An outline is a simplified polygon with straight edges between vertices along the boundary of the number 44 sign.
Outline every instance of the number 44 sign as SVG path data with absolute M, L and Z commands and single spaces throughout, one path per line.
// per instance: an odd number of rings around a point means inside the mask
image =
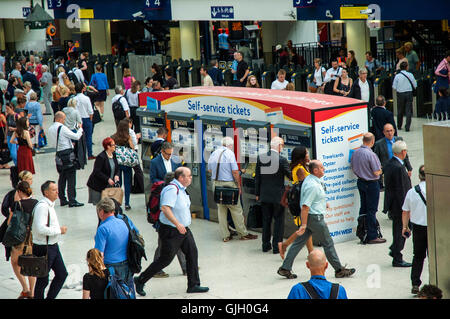
M 316 4 L 317 0 L 293 0 L 293 6 L 297 8 L 301 8 L 312 7 L 316 6 Z
M 145 8 L 148 9 L 160 9 L 162 6 L 164 0 L 145 0 Z

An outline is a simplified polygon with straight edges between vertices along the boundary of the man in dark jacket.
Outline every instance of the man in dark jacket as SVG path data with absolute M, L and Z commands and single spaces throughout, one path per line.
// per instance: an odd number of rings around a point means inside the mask
M 280 155 L 285 143 L 281 137 L 274 137 L 271 141 L 271 149 L 267 155 L 258 157 L 255 172 L 255 190 L 256 200 L 261 202 L 261 206 L 263 217 L 262 250 L 266 252 L 273 248 L 273 254 L 279 254 L 278 242 L 282 242 L 284 230 L 284 208 L 281 204 L 281 200 L 285 189 L 284 181 L 286 177 L 292 180 L 292 174 L 289 168 L 288 160 Z M 272 244 L 270 243 L 271 235 L 272 218 L 274 218 L 274 230 Z
M 372 82 L 367 79 L 367 75 L 368 73 L 366 68 L 361 68 L 359 71 L 359 78 L 355 80 L 350 92 L 348 96 L 353 98 L 363 100 L 368 103 L 369 110 L 371 110 L 374 105 L 374 86 Z
M 393 127 L 395 131 L 395 136 L 397 136 L 397 130 L 394 118 L 393 113 L 385 108 L 386 103 L 385 96 L 379 95 L 376 100 L 376 105 L 371 111 L 372 124 L 371 131 L 375 136 L 375 140 L 377 141 L 383 138 L 384 134 L 383 132 L 385 124 L 390 123 Z
M 34 72 L 34 66 L 30 65 L 27 67 L 27 71 L 23 76 L 23 83 L 28 82 L 30 82 L 33 90 L 37 95 L 39 99 L 41 93 L 40 88 L 40 84 L 33 72 Z
M 391 246 L 389 255 L 393 258 L 392 267 L 410 267 L 413 265 L 404 261 L 401 252 L 404 247 L 405 239 L 402 235 L 402 207 L 408 190 L 411 189 L 411 181 L 406 169 L 404 161 L 407 154 L 407 144 L 403 141 L 396 141 L 392 147 L 394 155 L 383 168 L 385 176 L 385 207 L 391 214 L 393 222 L 393 242 Z
M 163 142 L 161 148 L 161 152 L 159 155 L 152 159 L 150 167 L 150 180 L 152 184 L 159 181 L 164 181 L 166 173 L 170 172 L 174 172 L 182 164 L 176 161 L 172 157 L 173 149 L 173 145 L 168 142 Z
M 223 84 L 223 80 L 222 71 L 218 68 L 218 64 L 217 60 L 213 60 L 211 62 L 211 66 L 210 68 L 207 72 L 213 80 L 214 86 L 220 86 Z

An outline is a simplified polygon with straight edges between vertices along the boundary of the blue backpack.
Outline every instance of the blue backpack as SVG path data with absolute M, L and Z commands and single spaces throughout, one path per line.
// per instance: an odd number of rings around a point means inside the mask
M 115 274 L 113 266 L 108 268 L 110 274 L 108 280 L 108 284 L 104 292 L 104 299 L 136 299 L 136 295 L 135 293 L 133 277 L 131 276 L 127 283 L 116 275 Z

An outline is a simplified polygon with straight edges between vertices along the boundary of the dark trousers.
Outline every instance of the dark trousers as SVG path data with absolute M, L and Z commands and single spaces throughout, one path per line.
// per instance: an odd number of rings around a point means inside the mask
M 413 246 L 413 259 L 412 264 L 411 277 L 412 285 L 416 286 L 420 286 L 422 282 L 420 279 L 423 268 L 424 261 L 426 257 L 428 252 L 427 237 L 427 227 L 419 225 L 412 224 Z
M 93 156 L 92 146 L 92 142 L 93 126 L 92 121 L 89 119 L 91 118 L 82 118 L 83 130 L 85 132 L 87 148 L 88 156 L 89 157 Z
M 378 180 L 370 181 L 366 181 L 358 178 L 357 185 L 360 196 L 360 208 L 359 215 L 366 214 L 367 236 L 368 241 L 376 239 L 378 236 L 376 221 L 376 214 L 378 207 L 379 198 L 380 192 L 380 185 Z
M 63 259 L 60 252 L 58 244 L 48 245 L 48 265 L 49 269 L 53 270 L 55 276 L 52 281 L 49 289 L 47 293 L 47 299 L 55 299 L 62 287 L 68 275 Z M 48 285 L 49 281 L 49 274 L 45 277 L 41 277 L 37 278 L 34 293 L 34 299 L 44 299 L 44 294 L 45 290 Z M 45 256 L 47 249 L 47 245 L 33 245 L 33 254 L 36 256 Z
M 184 254 L 181 250 L 178 250 L 176 254 L 178 260 L 181 268 L 183 272 L 187 272 L 186 267 L 186 258 Z M 160 237 L 158 237 L 158 245 L 156 250 L 155 251 L 153 262 L 159 259 L 161 255 L 161 251 L 162 241 Z
M 151 264 L 149 266 L 145 271 L 140 274 L 139 281 L 145 283 L 155 275 L 171 263 L 180 249 L 186 255 L 186 263 L 188 284 L 188 288 L 200 285 L 200 280 L 198 270 L 198 253 L 194 238 L 190 229 L 186 227 L 187 232 L 183 235 L 174 227 L 163 224 L 161 224 L 158 233 L 161 240 L 161 254 L 159 258 Z
M 284 228 L 284 214 L 285 208 L 281 204 L 273 203 L 261 203 L 261 207 L 263 218 L 262 241 L 262 250 L 269 250 L 271 247 L 271 241 L 272 233 L 271 229 L 272 225 L 272 219 L 274 219 L 274 225 L 272 243 L 273 251 L 278 253 L 278 242 L 283 242 Z
M 51 102 L 51 106 L 54 113 L 54 115 L 60 110 L 59 107 L 59 106 L 58 102 L 53 102 L 55 101 Z
M 72 203 L 76 201 L 76 169 L 74 168 L 69 168 L 71 169 L 62 170 L 60 174 L 59 173 L 58 186 L 58 195 L 61 202 L 67 202 L 66 195 L 66 183 L 67 185 L 67 191 L 68 199 L 69 203 Z
M 139 107 L 134 106 L 130 106 L 130 118 L 132 119 L 133 123 L 134 130 L 136 134 L 137 134 L 141 132 L 140 125 L 140 120 L 139 116 L 136 115 L 136 112 Z
M 403 261 L 403 257 L 401 251 L 403 250 L 405 243 L 405 239 L 402 235 L 402 227 L 403 229 L 402 217 L 401 212 L 391 212 L 393 224 L 392 228 L 393 236 L 393 242 L 390 248 L 392 254 L 393 260 L 393 262 L 397 262 L 399 263 Z
M 403 123 L 403 116 L 406 115 L 406 122 L 405 129 L 408 130 L 410 129 L 411 123 L 413 103 L 413 96 L 412 92 L 408 92 L 400 93 L 397 92 L 397 128 L 401 130 Z
M 125 205 L 129 205 L 131 191 L 132 181 L 132 168 L 127 166 L 121 165 L 119 165 L 119 183 L 122 187 L 122 183 L 124 184 L 125 200 Z M 123 172 L 123 176 L 122 178 L 122 174 Z

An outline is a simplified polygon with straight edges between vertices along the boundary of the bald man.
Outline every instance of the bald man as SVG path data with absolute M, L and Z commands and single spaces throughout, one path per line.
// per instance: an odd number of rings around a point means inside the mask
M 69 128 L 64 125 L 66 116 L 63 112 L 59 111 L 55 113 L 55 121 L 48 130 L 49 140 L 56 145 L 56 158 L 61 160 L 61 162 L 57 161 L 57 170 L 59 174 L 58 187 L 58 193 L 61 206 L 69 205 L 69 207 L 79 207 L 85 205 L 76 201 L 76 168 L 74 164 L 74 148 L 72 140 L 79 140 L 83 134 L 83 130 L 80 126 L 75 134 Z M 67 185 L 67 189 L 68 201 L 66 198 L 66 183 Z
M 321 250 L 315 249 L 307 256 L 306 267 L 310 270 L 311 278 L 308 282 L 299 283 L 293 286 L 288 296 L 288 299 L 348 299 L 344 288 L 338 284 L 334 284 L 326 280 L 325 276 L 325 272 L 328 266 L 325 254 Z
M 281 201 L 285 188 L 284 181 L 286 176 L 290 180 L 292 180 L 292 175 L 289 166 L 288 160 L 280 155 L 284 146 L 284 140 L 278 136 L 271 139 L 271 150 L 266 154 L 258 156 L 255 172 L 255 189 L 256 201 L 260 201 L 263 218 L 262 243 L 262 251 L 266 252 L 273 249 L 273 254 L 279 254 L 278 243 L 283 241 L 284 227 L 284 217 L 285 207 L 281 205 Z M 272 242 L 271 242 L 272 232 L 271 234 L 272 219 L 274 219 L 274 226 Z
M 363 145 L 359 148 L 355 150 L 351 156 L 351 167 L 354 174 L 358 177 L 357 184 L 360 196 L 360 208 L 359 215 L 362 216 L 359 220 L 363 219 L 367 228 L 365 238 L 361 239 L 362 243 L 375 244 L 385 243 L 387 239 L 379 238 L 376 216 L 378 208 L 380 189 L 379 178 L 382 173 L 380 161 L 377 156 L 372 150 L 372 148 L 375 143 L 375 136 L 371 133 L 365 133 L 363 137 Z

